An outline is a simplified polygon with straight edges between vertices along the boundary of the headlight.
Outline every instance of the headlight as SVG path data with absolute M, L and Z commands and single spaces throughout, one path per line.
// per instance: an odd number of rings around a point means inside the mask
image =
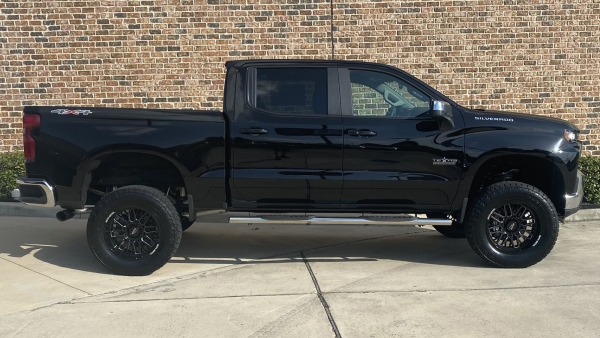
M 569 142 L 573 142 L 577 141 L 577 133 L 574 132 L 569 130 L 565 130 L 564 132 L 564 136 L 565 140 Z

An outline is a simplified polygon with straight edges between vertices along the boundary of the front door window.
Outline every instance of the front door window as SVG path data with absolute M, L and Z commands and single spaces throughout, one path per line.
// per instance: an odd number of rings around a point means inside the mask
M 428 116 L 430 110 L 431 102 L 430 98 L 425 94 L 411 85 L 401 80 L 390 75 L 378 72 L 361 70 L 350 70 L 350 74 L 352 93 L 352 116 L 376 117 L 415 118 Z

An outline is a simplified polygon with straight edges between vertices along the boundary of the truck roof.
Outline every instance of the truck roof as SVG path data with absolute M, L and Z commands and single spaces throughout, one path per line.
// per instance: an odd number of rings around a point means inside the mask
M 350 60 L 337 60 L 315 59 L 249 59 L 247 60 L 237 60 L 227 61 L 225 64 L 227 68 L 231 67 L 238 68 L 243 66 L 247 64 L 253 64 L 257 63 L 264 64 L 278 64 L 276 65 L 307 63 L 305 64 L 330 65 L 372 65 L 389 68 L 396 68 L 385 64 L 378 63 L 362 61 Z

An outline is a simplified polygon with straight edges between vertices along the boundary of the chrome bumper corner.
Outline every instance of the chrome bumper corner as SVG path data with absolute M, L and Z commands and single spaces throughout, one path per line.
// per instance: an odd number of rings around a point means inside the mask
M 31 178 L 18 178 L 17 183 L 19 187 L 19 195 L 18 200 L 26 204 L 27 205 L 45 207 L 54 207 L 56 203 L 54 188 L 50 183 L 43 179 Z M 16 192 L 14 192 L 15 196 Z
M 574 193 L 566 194 L 565 197 L 566 202 L 565 205 L 565 211 L 567 212 L 571 211 L 570 214 L 572 214 L 579 210 L 583 197 L 583 174 L 579 169 L 577 172 L 577 191 Z

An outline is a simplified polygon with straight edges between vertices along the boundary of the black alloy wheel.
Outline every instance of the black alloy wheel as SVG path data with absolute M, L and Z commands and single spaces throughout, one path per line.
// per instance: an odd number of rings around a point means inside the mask
M 92 211 L 88 220 L 87 233 L 88 242 L 91 250 L 100 262 L 115 273 L 123 275 L 149 275 L 167 263 L 177 250 L 181 240 L 182 228 L 179 215 L 175 207 L 164 193 L 157 189 L 145 186 L 127 186 L 118 189 L 102 197 Z
M 153 217 L 146 211 L 132 208 L 124 210 L 114 214 L 106 223 L 105 238 L 106 244 L 112 253 L 122 258 L 129 259 L 140 259 L 153 254 L 158 248 L 160 241 L 160 228 Z
M 536 214 L 524 205 L 516 204 L 506 204 L 493 209 L 487 219 L 487 225 L 488 233 L 497 250 L 509 254 L 517 254 L 527 250 L 533 246 L 540 233 L 540 221 Z
M 485 188 L 476 199 L 475 203 L 469 207 L 467 221 L 465 225 L 465 233 L 470 245 L 479 256 L 493 265 L 498 267 L 513 268 L 523 268 L 536 264 L 546 257 L 552 250 L 557 240 L 559 231 L 559 221 L 557 212 L 551 200 L 540 190 L 530 185 L 521 182 L 511 181 L 506 181 L 493 184 Z

